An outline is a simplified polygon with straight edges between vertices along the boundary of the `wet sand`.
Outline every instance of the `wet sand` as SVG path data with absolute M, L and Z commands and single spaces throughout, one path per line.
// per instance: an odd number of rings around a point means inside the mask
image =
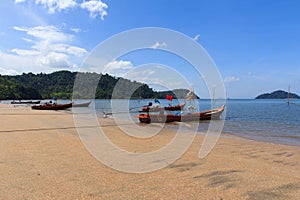
M 1 123 L 0 132 L 0 199 L 220 199 L 300 199 L 300 151 L 298 147 L 266 143 L 235 138 L 221 138 L 211 153 L 203 159 L 198 158 L 199 148 L 203 141 L 203 135 L 197 135 L 192 145 L 180 159 L 163 169 L 149 173 L 135 174 L 120 172 L 105 166 L 93 157 L 84 147 L 75 129 L 72 114 L 68 111 L 38 111 L 32 110 L 28 107 L 5 105 L 0 105 L 0 119 Z M 165 130 L 159 133 L 155 138 L 140 140 L 124 135 L 117 126 L 109 126 L 104 128 L 113 142 L 123 148 L 133 152 L 148 152 L 162 147 L 172 139 L 175 133 L 170 130 Z M 103 123 L 110 124 L 112 119 L 101 119 Z

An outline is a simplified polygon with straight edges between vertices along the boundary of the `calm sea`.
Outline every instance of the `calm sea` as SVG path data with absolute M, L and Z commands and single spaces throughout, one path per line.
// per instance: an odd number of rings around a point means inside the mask
M 222 132 L 254 140 L 300 146 L 300 100 L 293 100 L 293 104 L 288 105 L 286 100 L 227 100 L 226 109 L 225 124 Z M 122 100 L 116 100 L 116 105 L 114 111 L 120 115 L 124 112 L 130 111 L 132 117 L 138 115 L 141 106 L 146 105 L 152 100 L 131 100 L 129 103 L 129 108 L 124 106 L 126 101 Z M 99 117 L 103 117 L 103 113 L 107 113 L 112 112 L 110 100 L 95 100 L 96 111 Z M 198 100 L 199 104 L 199 110 L 206 110 L 211 108 L 211 100 Z M 208 129 L 209 121 L 207 122 L 201 122 L 199 128 L 199 133 L 204 132 Z M 163 106 L 167 106 L 170 102 L 166 100 L 159 100 Z M 168 124 L 169 128 L 174 128 L 175 124 Z M 10 101 L 2 101 L 2 103 L 10 103 Z M 61 101 L 58 103 L 65 103 L 70 101 Z M 177 104 L 176 100 L 174 100 L 173 105 Z M 215 107 L 217 107 L 221 104 L 216 103 Z M 137 123 L 139 123 L 137 119 L 133 118 Z M 82 102 L 86 102 L 86 100 L 82 100 Z M 181 103 L 183 100 L 179 100 Z
M 292 101 L 297 104 L 288 105 L 286 100 L 227 100 L 226 108 L 225 123 L 223 130 L 223 132 L 254 140 L 300 146 L 300 101 Z M 99 112 L 99 117 L 103 116 L 103 112 L 111 112 L 111 102 L 108 100 L 96 100 L 95 103 L 98 114 Z M 147 105 L 150 100 L 131 100 L 129 106 L 130 111 L 132 116 L 138 115 L 138 111 L 143 105 Z M 206 110 L 211 108 L 211 100 L 198 100 L 199 104 L 199 110 Z M 120 112 L 120 116 L 125 109 L 121 107 L 125 104 L 123 100 L 118 100 L 117 106 L 121 108 L 116 108 L 114 112 Z M 199 129 L 199 133 L 207 130 L 209 122 L 201 122 Z M 159 100 L 163 106 L 167 106 L 170 102 L 166 100 Z M 173 102 L 174 105 L 179 102 Z M 174 124 L 169 126 L 174 127 Z M 216 107 L 218 106 L 216 102 Z M 124 111 L 128 111 L 128 109 Z

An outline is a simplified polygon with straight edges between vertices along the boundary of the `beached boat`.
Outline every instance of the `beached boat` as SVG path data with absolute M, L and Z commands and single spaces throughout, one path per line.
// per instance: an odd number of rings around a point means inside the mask
M 183 103 L 181 104 L 175 105 L 175 106 L 159 107 L 155 107 L 143 106 L 142 109 L 141 113 L 142 112 L 158 112 L 166 110 L 167 111 L 178 111 L 183 110 L 183 109 L 186 104 L 187 103 Z
M 12 101 L 11 104 L 40 104 L 41 101 L 37 100 L 39 101 Z
M 89 107 L 89 106 L 91 102 L 90 100 L 89 102 L 81 103 L 75 103 L 77 104 L 73 103 L 72 102 L 72 107 Z
M 72 103 L 66 104 L 53 104 L 45 103 L 47 104 L 40 105 L 36 105 L 31 107 L 32 109 L 39 110 L 64 110 L 72 107 Z
M 139 114 L 137 117 L 141 123 L 156 123 L 175 122 L 180 122 L 193 121 L 206 120 L 219 119 L 225 108 L 224 104 L 222 107 L 214 109 L 201 112 L 190 113 L 184 114 L 179 113 L 175 114 L 167 114 L 161 113 L 157 114 L 145 113 Z

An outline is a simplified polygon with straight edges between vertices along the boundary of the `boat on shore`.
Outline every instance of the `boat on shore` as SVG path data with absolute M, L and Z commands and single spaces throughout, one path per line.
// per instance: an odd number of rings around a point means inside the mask
M 41 101 L 40 100 L 36 101 L 24 101 L 18 100 L 20 101 L 12 101 L 11 104 L 40 104 Z
M 72 103 L 64 104 L 55 104 L 45 103 L 47 104 L 39 105 L 35 105 L 31 107 L 32 109 L 37 110 L 63 110 L 68 109 L 72 107 Z
M 77 104 L 73 103 L 72 102 L 72 107 L 89 107 L 89 106 L 91 103 L 91 101 L 83 103 L 75 103 Z
M 156 123 L 175 122 L 183 122 L 192 121 L 211 120 L 215 120 L 220 119 L 220 117 L 225 109 L 225 105 L 224 105 L 219 108 L 214 109 L 201 112 L 190 113 L 184 114 L 179 113 L 169 114 L 165 114 L 162 112 L 158 113 L 160 114 L 142 113 L 137 116 L 138 120 L 139 118 L 140 123 Z
M 159 107 L 143 106 L 142 109 L 141 113 L 142 112 L 160 112 L 165 110 L 166 111 L 178 111 L 183 110 L 183 109 L 186 104 L 185 102 L 177 105 L 164 107 Z

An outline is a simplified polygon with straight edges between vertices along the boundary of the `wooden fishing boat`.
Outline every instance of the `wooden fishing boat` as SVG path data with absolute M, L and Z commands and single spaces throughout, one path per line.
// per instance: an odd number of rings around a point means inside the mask
M 32 109 L 39 110 L 64 110 L 72 107 L 72 103 L 66 104 L 53 104 L 45 103 L 47 104 L 40 105 L 36 105 L 31 107 Z
M 81 103 L 75 103 L 77 104 L 73 103 L 72 102 L 72 107 L 89 107 L 89 106 L 91 102 L 90 100 L 89 102 Z
M 178 114 L 167 114 L 161 113 L 157 114 L 145 113 L 140 114 L 137 117 L 141 123 L 156 123 L 175 122 L 180 122 L 195 121 L 206 120 L 219 119 L 225 108 L 224 104 L 222 107 L 214 109 L 201 112 L 192 113 L 186 114 L 176 113 Z
M 183 110 L 183 109 L 186 104 L 187 103 L 182 103 L 174 106 L 160 107 L 155 107 L 143 106 L 142 108 L 142 112 L 158 112 L 166 110 L 167 111 L 178 111 Z
M 12 101 L 11 104 L 40 104 L 41 101 L 37 100 L 39 101 Z

